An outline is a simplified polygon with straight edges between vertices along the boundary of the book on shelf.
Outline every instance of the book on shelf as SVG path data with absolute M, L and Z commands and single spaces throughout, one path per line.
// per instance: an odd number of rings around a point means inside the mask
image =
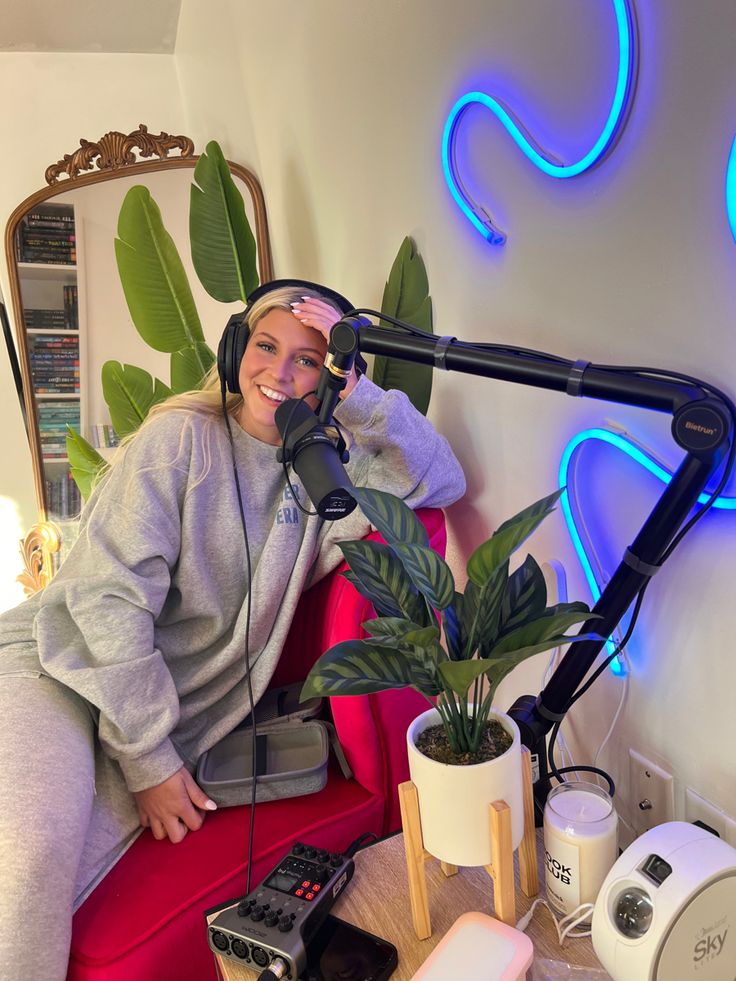
M 63 336 L 55 334 L 34 334 L 29 337 L 28 351 L 33 385 L 36 394 L 80 394 L 80 356 L 78 335 Z
M 75 325 L 70 322 L 65 309 L 49 309 L 29 308 L 25 307 L 23 311 L 23 315 L 24 325 L 26 329 L 35 329 L 55 331 L 60 330 L 77 329 Z
M 65 319 L 70 329 L 79 329 L 78 314 L 78 288 L 76 284 L 69 284 L 64 286 L 63 291 L 63 298 Z
M 45 481 L 48 512 L 53 516 L 64 519 L 77 517 L 81 510 L 81 494 L 69 471 L 61 475 Z
M 63 205 L 42 205 L 24 217 L 16 235 L 16 257 L 19 262 L 71 265 L 76 263 L 76 237 L 73 207 Z
M 116 448 L 119 444 L 121 440 L 111 424 L 94 424 L 90 426 L 92 444 L 94 448 Z
M 66 225 L 74 225 L 74 210 L 72 205 L 47 202 L 36 206 L 34 210 L 30 212 L 25 216 L 24 221 L 29 222 L 41 222 L 54 221 L 62 223 Z
M 65 336 L 58 334 L 52 334 L 48 335 L 34 335 L 31 339 L 31 343 L 34 351 L 43 352 L 63 351 L 72 352 L 79 349 L 79 339 L 77 334 L 73 335 Z
M 46 446 L 62 444 L 66 454 L 66 438 L 69 427 L 78 433 L 81 433 L 80 418 L 80 406 L 78 401 L 61 401 L 47 400 L 40 403 L 38 407 L 38 423 L 41 442 L 44 455 Z

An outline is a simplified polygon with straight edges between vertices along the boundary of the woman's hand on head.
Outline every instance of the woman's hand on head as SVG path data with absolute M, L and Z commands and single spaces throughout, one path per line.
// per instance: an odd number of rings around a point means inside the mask
M 335 323 L 341 319 L 342 315 L 339 310 L 327 302 L 313 297 L 304 297 L 301 302 L 291 304 L 294 316 L 303 324 L 316 330 L 329 342 L 330 332 Z M 357 383 L 357 375 L 354 367 L 344 389 L 340 394 L 341 399 L 346 397 L 353 389 Z
M 158 785 L 134 793 L 140 821 L 142 827 L 150 828 L 155 838 L 161 840 L 168 837 L 173 843 L 178 843 L 185 837 L 189 830 L 196 831 L 203 825 L 205 811 L 216 809 L 216 804 L 210 800 L 186 769 L 183 767 L 167 779 Z

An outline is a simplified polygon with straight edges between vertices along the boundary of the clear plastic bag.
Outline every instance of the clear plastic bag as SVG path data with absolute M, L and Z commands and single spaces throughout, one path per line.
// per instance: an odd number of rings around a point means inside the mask
M 531 981 L 610 981 L 610 977 L 606 971 L 601 968 L 575 966 L 564 962 L 543 958 L 535 958 L 530 975 Z

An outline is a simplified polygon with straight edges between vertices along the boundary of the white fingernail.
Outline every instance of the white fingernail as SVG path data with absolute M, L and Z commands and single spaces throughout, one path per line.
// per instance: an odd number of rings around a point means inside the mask
M 217 808 L 217 804 L 213 801 L 208 799 L 205 804 L 205 808 L 210 811 L 218 809 Z

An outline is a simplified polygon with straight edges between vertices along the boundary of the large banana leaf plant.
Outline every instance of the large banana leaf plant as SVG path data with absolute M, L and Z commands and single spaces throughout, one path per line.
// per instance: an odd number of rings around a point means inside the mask
M 102 367 L 102 389 L 116 433 L 122 438 L 136 431 L 153 405 L 173 394 L 197 388 L 216 358 L 206 342 L 187 276 L 174 240 L 164 226 L 159 208 L 146 186 L 135 186 L 126 194 L 119 217 L 115 252 L 121 281 L 132 321 L 144 341 L 155 350 L 170 354 L 170 383 L 166 383 L 135 366 L 108 360 Z M 210 141 L 196 165 L 191 189 L 189 230 L 192 260 L 198 278 L 209 295 L 222 302 L 244 302 L 258 284 L 256 244 L 248 221 L 243 200 L 218 143 Z M 385 287 L 381 312 L 399 318 L 431 332 L 432 312 L 425 266 L 408 237 L 399 249 Z M 405 390 L 421 413 L 426 413 L 431 392 L 431 368 L 383 358 L 374 359 L 373 380 L 383 387 Z M 67 436 L 67 450 L 72 474 L 85 499 L 106 461 L 83 437 L 70 429 Z
M 544 575 L 531 554 L 510 574 L 509 559 L 553 509 L 561 490 L 536 502 L 502 524 L 490 538 L 473 551 L 467 563 L 468 582 L 464 594 L 457 591 L 450 567 L 429 547 L 426 529 L 406 504 L 389 493 L 358 487 L 354 493 L 365 515 L 384 537 L 386 544 L 365 539 L 339 544 L 350 570 L 344 574 L 373 605 L 378 617 L 362 624 L 368 637 L 341 642 L 319 657 L 306 680 L 300 697 L 355 695 L 406 687 L 417 689 L 439 711 L 450 748 L 457 755 L 477 752 L 499 683 L 524 659 L 557 646 L 593 637 L 590 633 L 569 637 L 564 631 L 592 616 L 586 604 L 577 601 L 548 606 Z

